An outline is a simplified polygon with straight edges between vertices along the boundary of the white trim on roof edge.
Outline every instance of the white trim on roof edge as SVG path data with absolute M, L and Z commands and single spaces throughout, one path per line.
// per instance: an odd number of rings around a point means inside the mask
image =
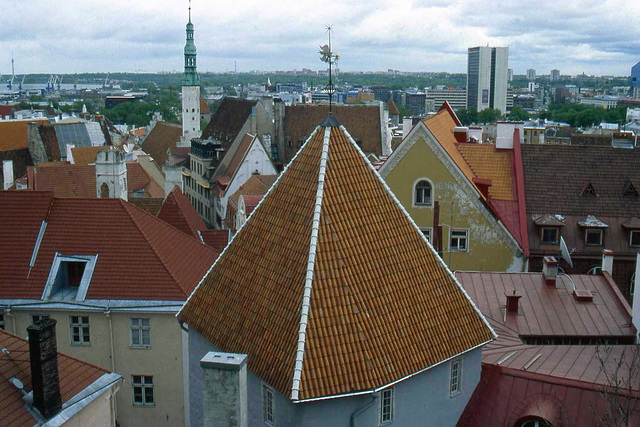
M 440 264 L 446 271 L 460 290 L 470 303 L 474 309 L 491 332 L 494 338 L 497 339 L 497 335 L 484 316 L 470 297 L 466 291 L 446 264 L 438 254 L 409 214 L 388 186 L 382 177 L 369 161 L 353 139 L 343 126 L 340 126 L 347 136 L 351 144 L 355 147 L 370 169 L 378 179 L 396 204 L 413 226 L 421 238 L 428 246 L 432 251 Z
M 302 303 L 295 363 L 294 367 L 292 388 L 291 395 L 291 400 L 297 400 L 299 393 L 306 341 L 306 331 L 310 309 L 317 245 L 322 207 L 326 170 L 329 157 L 329 146 L 332 127 L 327 127 L 324 132 L 323 143 L 318 176 L 318 185 L 317 189 L 313 215 L 306 273 Z

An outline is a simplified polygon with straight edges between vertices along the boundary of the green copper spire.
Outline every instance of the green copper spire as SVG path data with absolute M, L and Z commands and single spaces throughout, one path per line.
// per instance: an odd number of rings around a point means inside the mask
M 194 86 L 199 85 L 200 81 L 196 68 L 196 47 L 194 41 L 194 27 L 191 21 L 191 2 L 189 2 L 189 20 L 186 26 L 186 42 L 184 50 L 185 66 L 182 84 L 186 86 Z

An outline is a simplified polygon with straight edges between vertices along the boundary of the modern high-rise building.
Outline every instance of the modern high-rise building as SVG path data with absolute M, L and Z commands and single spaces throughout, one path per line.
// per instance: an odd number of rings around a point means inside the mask
M 479 111 L 489 108 L 499 109 L 503 113 L 507 111 L 508 65 L 508 47 L 496 47 L 482 46 L 469 48 L 468 53 L 467 94 L 467 108 L 475 107 Z
M 514 73 L 512 68 L 508 68 L 508 82 L 509 82 L 513 81 Z
M 534 69 L 528 69 L 527 72 L 527 78 L 530 82 L 531 81 L 535 80 L 536 76 L 536 70 Z
M 558 81 L 560 78 L 560 71 L 557 69 L 552 69 L 550 72 L 550 80 L 553 81 Z
M 636 98 L 640 97 L 640 61 L 631 68 L 631 88 L 632 96 Z

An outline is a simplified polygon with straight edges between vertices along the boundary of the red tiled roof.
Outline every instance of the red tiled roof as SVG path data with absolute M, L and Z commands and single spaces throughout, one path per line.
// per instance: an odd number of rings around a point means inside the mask
M 164 202 L 164 198 L 132 198 L 128 200 L 131 204 L 153 216 L 157 217 L 161 209 Z
M 229 234 L 230 234 L 228 229 L 222 230 L 223 229 L 217 230 L 219 229 L 213 230 L 202 230 L 200 231 L 202 239 L 207 246 L 211 247 L 217 251 L 222 252 L 227 245 L 229 241 Z
M 93 146 L 91 147 L 75 147 L 71 149 L 72 155 L 74 160 L 74 164 L 81 165 L 87 165 L 93 163 L 95 163 L 98 152 L 104 150 L 109 149 L 112 147 L 102 146 Z
M 28 412 L 22 393 L 8 380 L 13 376 L 23 383 L 25 391 L 32 392 L 29 344 L 27 340 L 0 329 L 0 375 L 0 425 L 7 427 L 20 427 L 28 425 L 39 425 L 36 419 Z M 58 370 L 62 405 L 66 403 L 73 397 L 86 388 L 103 375 L 110 372 L 96 366 L 58 352 Z
M 180 190 L 176 185 L 173 190 L 168 195 L 163 204 L 157 217 L 170 225 L 187 234 L 192 236 L 197 239 L 200 239 L 198 230 L 205 230 L 206 227 L 202 219 L 184 194 Z
M 400 114 L 398 109 L 394 101 L 390 98 L 389 99 L 387 102 L 389 110 L 389 115 L 398 115 Z
M 9 116 L 11 117 L 15 111 L 17 111 L 21 110 L 21 109 L 18 104 L 14 104 L 8 105 L 4 104 L 0 104 L 0 118 L 2 117 Z
M 249 369 L 293 401 L 360 391 L 369 392 L 492 340 L 493 333 L 432 249 L 362 154 L 343 127 L 335 127 L 335 119 L 327 119 L 328 127 L 319 127 L 283 173 L 180 312 L 178 317 L 223 351 L 247 353 L 249 357 Z M 309 304 L 302 307 L 303 294 L 310 294 Z M 299 342 L 304 343 L 303 359 L 297 352 Z
M 200 98 L 200 114 L 211 114 L 211 112 L 209 107 L 205 100 L 202 98 Z
M 181 126 L 164 122 L 158 122 L 147 136 L 143 142 L 141 148 L 144 152 L 150 155 L 160 166 L 164 164 L 168 157 L 168 150 L 173 147 L 179 142 L 182 135 L 182 130 Z
M 22 120 L 20 121 L 0 121 L 0 151 L 12 150 L 24 148 L 28 148 L 28 134 L 27 129 L 29 123 L 48 124 L 48 120 Z
M 219 253 L 183 233 L 120 199 L 55 199 L 50 192 L 24 191 L 0 192 L 0 239 L 5 242 L 11 241 L 12 245 L 0 245 L 0 293 L 4 298 L 40 299 L 56 252 L 67 255 L 99 255 L 87 294 L 87 299 L 121 299 L 184 300 L 191 292 L 216 258 Z M 29 264 L 43 219 L 48 223 L 33 267 L 30 271 Z

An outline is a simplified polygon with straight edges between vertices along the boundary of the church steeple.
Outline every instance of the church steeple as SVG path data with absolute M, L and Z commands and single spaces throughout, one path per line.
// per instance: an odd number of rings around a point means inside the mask
M 192 86 L 199 85 L 200 81 L 196 68 L 196 47 L 194 41 L 194 26 L 191 21 L 191 3 L 189 0 L 189 20 L 186 26 L 186 42 L 184 50 L 185 67 L 183 79 L 182 85 Z

